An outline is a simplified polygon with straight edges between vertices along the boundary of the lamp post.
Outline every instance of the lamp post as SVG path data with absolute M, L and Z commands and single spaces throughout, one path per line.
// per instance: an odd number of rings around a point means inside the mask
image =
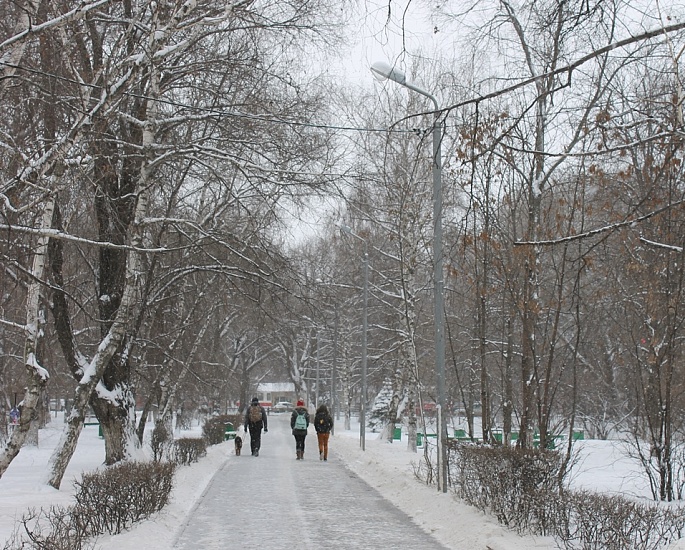
M 442 238 L 442 187 L 441 134 L 439 104 L 432 94 L 407 81 L 405 74 L 400 70 L 383 61 L 373 63 L 371 70 L 376 78 L 380 80 L 389 79 L 430 99 L 435 107 L 435 113 L 433 127 L 433 159 L 432 168 L 433 190 L 433 217 L 434 303 L 435 361 L 438 395 L 438 419 L 439 423 L 438 438 L 438 491 L 447 492 L 447 467 L 445 442 L 447 437 L 447 412 L 445 408 L 445 348 L 444 325 L 444 295 Z
M 337 382 L 337 359 L 338 337 L 338 306 L 336 301 L 334 308 L 334 331 L 333 354 L 333 361 L 331 379 L 331 399 L 332 409 L 331 414 L 333 419 L 337 420 L 338 411 Z M 331 430 L 333 436 L 335 433 L 335 421 Z
M 318 409 L 319 403 L 319 397 L 320 375 L 320 357 L 319 350 L 320 342 L 319 333 L 319 329 L 317 326 L 316 335 L 316 376 L 315 405 L 315 409 Z
M 365 433 L 366 413 L 367 391 L 367 343 L 368 321 L 368 245 L 367 240 L 353 232 L 351 228 L 338 223 L 339 228 L 344 232 L 362 241 L 364 245 L 363 260 L 363 276 L 364 280 L 363 287 L 363 317 L 362 340 L 362 393 L 360 401 L 360 411 L 359 415 L 360 423 L 360 445 L 362 450 L 365 451 Z

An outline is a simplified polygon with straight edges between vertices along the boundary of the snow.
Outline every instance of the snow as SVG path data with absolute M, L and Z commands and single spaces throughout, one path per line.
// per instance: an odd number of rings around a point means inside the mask
M 444 494 L 418 480 L 414 474 L 414 467 L 423 454 L 407 452 L 406 433 L 401 441 L 390 442 L 377 440 L 378 434 L 367 433 L 366 451 L 360 450 L 358 425 L 353 425 L 350 431 L 341 430 L 340 420 L 330 441 L 331 461 L 340 461 L 379 492 L 386 499 L 402 510 L 446 547 L 454 549 L 475 548 L 489 548 L 493 550 L 536 550 L 556 548 L 553 539 L 548 537 L 519 536 L 497 523 L 495 519 L 463 503 L 450 493 Z M 60 416 L 40 432 L 39 447 L 25 447 L 0 480 L 0 541 L 5 541 L 11 536 L 16 521 L 30 508 L 47 508 L 50 504 L 73 505 L 73 482 L 83 471 L 91 471 L 101 467 L 104 459 L 104 442 L 98 435 L 98 426 L 84 426 L 76 452 L 67 470 L 62 487 L 59 491 L 44 484 L 49 458 L 60 437 L 63 424 Z M 194 507 L 217 471 L 231 461 L 242 459 L 234 455 L 232 442 L 209 447 L 207 456 L 198 463 L 177 469 L 172 497 L 168 506 L 149 520 L 136 525 L 131 531 L 115 536 L 105 536 L 98 540 L 96 547 L 102 550 L 170 550 L 182 528 L 191 518 Z M 574 443 L 578 460 L 571 479 L 572 486 L 648 498 L 648 485 L 640 475 L 639 465 L 629 458 L 620 442 L 587 440 Z M 671 548 L 685 550 L 685 543 L 681 542 Z M 192 435 L 199 435 L 201 430 L 199 425 L 192 430 Z M 189 436 L 185 431 L 176 436 Z

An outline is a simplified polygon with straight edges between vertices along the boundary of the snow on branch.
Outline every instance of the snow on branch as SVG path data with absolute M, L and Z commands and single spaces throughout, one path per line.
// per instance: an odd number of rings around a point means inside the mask
M 93 2 L 83 2 L 78 6 L 71 10 L 55 18 L 38 25 L 32 25 L 24 31 L 9 38 L 0 44 L 0 51 L 32 34 L 38 33 L 45 30 L 73 21 L 85 16 L 91 10 L 97 8 L 110 2 L 110 0 L 97 0 Z
M 640 241 L 648 245 L 680 253 L 684 252 L 683 251 L 683 247 L 672 245 L 667 245 L 667 244 L 649 240 L 640 235 Z
M 573 62 L 542 74 L 536 75 L 501 89 L 495 90 L 490 93 L 442 107 L 436 110 L 421 112 L 406 116 L 403 120 L 414 118 L 437 112 L 445 113 L 470 105 L 479 104 L 487 100 L 506 95 L 516 90 L 535 84 L 540 80 L 566 74 L 567 76 L 566 86 L 570 86 L 572 72 L 592 60 L 603 56 L 615 50 L 637 43 L 685 29 L 685 21 L 673 25 L 669 25 L 647 31 L 641 34 L 628 37 L 595 50 Z
M 26 331 L 27 327 L 26 324 L 20 324 L 15 322 L 0 318 L 0 325 L 1 325 L 17 329 L 23 332 Z
M 132 251 L 150 253 L 158 253 L 169 252 L 177 249 L 163 247 L 152 248 L 136 247 L 128 245 L 120 245 L 110 242 L 97 241 L 76 236 L 55 229 L 45 228 L 36 228 L 25 226 L 0 224 L 0 230 L 7 230 L 20 233 L 45 237 L 61 240 L 91 245 L 104 248 Z M 180 246 L 178 249 L 185 248 Z
M 612 232 L 623 227 L 634 225 L 642 222 L 671 208 L 685 204 L 685 200 L 680 200 L 673 203 L 668 204 L 661 208 L 644 215 L 637 218 L 627 220 L 581 233 L 577 234 L 550 240 L 534 241 L 515 241 L 513 246 L 524 246 L 528 245 L 547 246 L 560 244 L 595 236 L 607 232 Z M 679 246 L 674 249 L 678 250 Z M 665 247 L 668 245 L 660 245 Z

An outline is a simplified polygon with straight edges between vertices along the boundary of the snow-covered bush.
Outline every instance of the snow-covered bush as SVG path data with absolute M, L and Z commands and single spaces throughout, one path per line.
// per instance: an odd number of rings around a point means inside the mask
M 450 479 L 457 494 L 468 503 L 494 515 L 499 522 L 521 533 L 553 536 L 559 547 L 568 550 L 658 550 L 685 536 L 685 508 L 636 501 L 619 496 L 603 495 L 585 491 L 568 491 L 559 477 L 563 458 L 562 453 L 546 450 L 525 450 L 458 443 L 450 444 L 449 463 Z
M 205 439 L 208 445 L 216 445 L 222 443 L 225 438 L 226 425 L 230 423 L 237 427 L 240 422 L 240 416 L 222 415 L 216 415 L 208 418 L 203 425 L 202 432 Z
M 202 438 L 181 438 L 174 441 L 174 453 L 173 460 L 176 465 L 189 465 L 194 462 L 198 462 L 200 458 L 206 456 L 207 452 L 207 447 L 206 440 Z
M 131 527 L 133 523 L 148 518 L 167 504 L 171 490 L 175 466 L 170 463 L 138 463 L 132 462 L 117 465 L 102 471 L 84 475 L 76 484 L 75 505 L 67 507 L 54 506 L 47 510 L 30 510 L 23 516 L 21 523 L 24 533 L 18 531 L 3 545 L 3 550 L 29 549 L 34 550 L 86 550 L 94 547 L 94 538 L 104 533 L 117 534 Z
M 685 509 L 680 507 L 660 506 L 650 502 L 639 502 L 616 495 L 605 495 L 584 491 L 565 492 L 559 510 L 565 512 L 556 526 L 555 538 L 560 548 L 571 550 L 581 549 L 622 550 L 654 550 L 667 547 L 673 542 L 683 537 L 685 526 Z
M 503 524 L 519 532 L 530 532 L 544 535 L 554 533 L 555 519 L 559 513 L 555 505 L 562 490 L 562 483 L 559 478 L 563 458 L 560 453 L 547 450 L 524 450 L 511 448 L 464 444 L 455 444 L 450 451 L 450 472 L 452 482 L 458 495 L 470 504 L 484 511 L 489 511 Z
M 151 447 L 153 455 L 153 460 L 156 462 L 163 460 L 165 456 L 168 456 L 169 451 L 172 440 L 171 435 L 165 423 L 163 422 L 157 422 L 154 427 L 151 439 Z
M 374 403 L 369 415 L 368 424 L 369 426 L 374 432 L 378 429 L 383 427 L 387 421 L 389 411 L 389 407 L 393 394 L 391 379 L 386 378 L 380 391 L 375 398 Z
M 85 528 L 73 514 L 73 507 L 52 506 L 47 510 L 41 510 L 30 509 L 23 515 L 19 527 L 4 544 L 2 550 L 90 550 L 95 547 L 95 543 L 84 529 Z
M 80 481 L 76 483 L 77 490 L 75 496 L 76 502 L 75 513 L 84 515 L 83 521 L 91 523 L 91 531 L 93 535 L 102 533 L 117 534 L 128 528 L 135 522 L 145 519 L 161 509 L 167 504 L 172 487 L 175 466 L 170 463 L 144 463 L 130 462 L 116 465 L 103 471 L 84 475 Z

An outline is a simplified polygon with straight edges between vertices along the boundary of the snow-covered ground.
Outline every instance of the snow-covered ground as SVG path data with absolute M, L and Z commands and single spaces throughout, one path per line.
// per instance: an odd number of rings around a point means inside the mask
M 341 460 L 351 470 L 361 477 L 447 547 L 455 549 L 488 548 L 496 550 L 556 549 L 553 539 L 546 537 L 521 537 L 509 531 L 490 517 L 464 504 L 450 494 L 443 494 L 416 479 L 413 466 L 422 456 L 407 451 L 406 437 L 391 444 L 377 439 L 377 434 L 367 433 L 366 451 L 360 450 L 358 425 L 350 431 L 341 430 L 338 422 L 337 433 L 331 440 L 331 460 Z M 46 507 L 52 504 L 72 504 L 73 482 L 82 472 L 97 469 L 104 460 L 104 442 L 98 437 L 97 426 L 85 427 L 61 488 L 58 492 L 45 484 L 48 459 L 60 436 L 61 422 L 56 421 L 41 432 L 39 447 L 24 448 L 0 481 L 0 542 L 10 537 L 16 521 L 30 508 Z M 234 456 L 232 442 L 210 447 L 207 456 L 193 466 L 178 468 L 171 503 L 153 518 L 134 527 L 130 532 L 101 538 L 96 546 L 103 550 L 171 550 L 174 540 L 216 471 L 228 461 L 240 459 Z M 637 496 L 649 497 L 647 484 L 639 475 L 639 467 L 622 452 L 620 443 L 590 440 L 577 442 L 578 463 L 572 478 L 572 486 Z M 685 550 L 685 543 L 672 547 Z

